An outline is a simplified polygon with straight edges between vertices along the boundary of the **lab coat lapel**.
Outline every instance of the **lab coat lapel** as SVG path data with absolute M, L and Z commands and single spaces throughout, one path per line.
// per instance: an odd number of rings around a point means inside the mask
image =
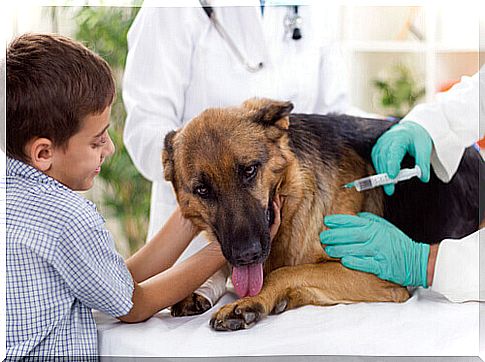
M 228 2 L 226 1 L 214 1 L 214 9 L 221 24 L 237 46 L 243 55 L 250 64 L 257 64 L 265 61 L 268 57 L 263 30 L 260 8 L 260 2 L 257 0 L 246 1 L 248 6 L 239 7 L 229 6 L 218 6 Z

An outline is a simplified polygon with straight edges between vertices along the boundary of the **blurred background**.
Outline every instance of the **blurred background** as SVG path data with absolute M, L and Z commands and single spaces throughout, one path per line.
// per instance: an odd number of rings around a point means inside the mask
M 446 91 L 464 75 L 473 75 L 485 61 L 485 49 L 479 29 L 485 29 L 480 13 L 485 14 L 484 2 L 447 2 L 413 1 L 411 5 L 367 5 L 362 1 L 357 4 L 345 2 L 328 5 L 315 2 L 312 6 L 323 14 L 323 36 L 340 44 L 347 64 L 351 101 L 352 105 L 370 113 L 401 118 L 417 103 L 431 100 L 437 92 Z M 89 1 L 80 2 L 70 1 L 41 3 L 37 1 L 10 3 L 5 8 L 3 25 L 7 44 L 14 36 L 27 32 L 55 32 L 75 38 L 106 59 L 114 70 L 118 95 L 112 110 L 110 133 L 116 147 L 116 154 L 104 165 L 94 188 L 84 195 L 96 203 L 117 243 L 117 248 L 123 256 L 128 257 L 145 242 L 149 212 L 150 183 L 140 175 L 133 165 L 123 144 L 122 135 L 125 116 L 120 86 L 127 52 L 126 34 L 143 1 L 120 1 L 111 2 Z M 180 2 L 166 1 L 160 3 L 180 6 Z

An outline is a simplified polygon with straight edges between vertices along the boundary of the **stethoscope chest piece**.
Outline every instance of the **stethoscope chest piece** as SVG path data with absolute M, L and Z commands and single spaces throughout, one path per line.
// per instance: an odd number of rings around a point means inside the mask
M 285 37 L 291 35 L 291 39 L 298 40 L 302 38 L 302 34 L 301 29 L 302 19 L 298 12 L 298 6 L 293 6 L 289 10 L 287 14 L 284 19 Z

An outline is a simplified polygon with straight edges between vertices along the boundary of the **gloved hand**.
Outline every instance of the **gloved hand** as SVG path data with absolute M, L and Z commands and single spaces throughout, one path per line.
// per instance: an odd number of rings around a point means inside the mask
M 375 274 L 380 278 L 405 286 L 420 286 L 427 287 L 427 270 L 429 250 L 429 245 L 413 241 L 399 229 L 384 219 L 371 213 L 363 212 L 356 215 L 329 215 L 324 218 L 325 225 L 330 228 L 320 234 L 321 243 L 326 245 L 325 250 L 330 257 L 341 258 L 341 263 L 349 268 Z
M 422 182 L 428 182 L 430 177 L 430 159 L 432 148 L 432 141 L 426 130 L 421 126 L 414 122 L 409 121 L 394 125 L 379 138 L 373 148 L 371 155 L 374 166 L 377 173 L 387 173 L 390 178 L 395 178 L 398 174 L 400 170 L 402 160 L 407 152 L 415 158 L 415 164 L 421 168 L 422 174 L 420 178 Z M 386 194 L 390 196 L 394 193 L 395 184 L 383 185 Z

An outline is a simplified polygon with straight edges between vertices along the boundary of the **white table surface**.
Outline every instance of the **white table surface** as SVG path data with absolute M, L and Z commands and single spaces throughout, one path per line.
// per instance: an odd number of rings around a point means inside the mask
M 264 319 L 250 329 L 233 332 L 216 332 L 209 327 L 210 316 L 218 307 L 235 299 L 234 293 L 227 293 L 212 310 L 198 316 L 173 318 L 166 309 L 145 322 L 136 324 L 124 324 L 99 312 L 94 312 L 98 328 L 99 354 L 105 356 L 211 357 L 224 356 L 330 355 L 397 356 L 479 356 L 479 303 L 473 302 L 456 304 L 431 291 L 419 288 L 408 301 L 402 304 L 388 303 L 363 303 L 325 307 L 306 306 Z

